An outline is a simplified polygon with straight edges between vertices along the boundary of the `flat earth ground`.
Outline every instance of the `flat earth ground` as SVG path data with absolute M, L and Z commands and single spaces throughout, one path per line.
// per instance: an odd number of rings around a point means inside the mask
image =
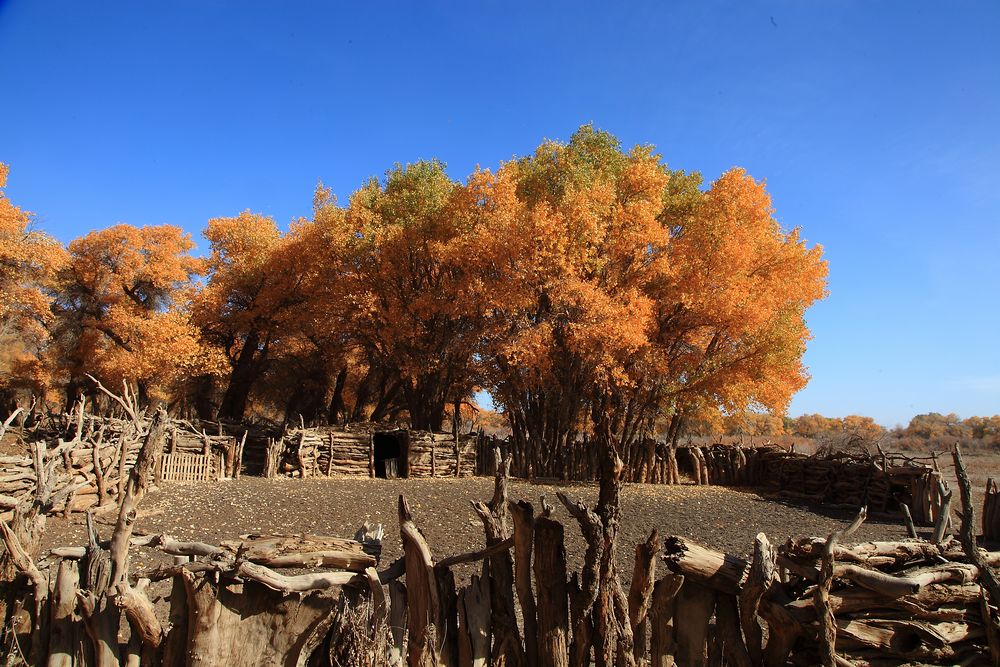
M 382 567 L 401 555 L 396 506 L 399 494 L 406 496 L 417 525 L 421 528 L 436 559 L 483 548 L 484 534 L 480 520 L 473 511 L 469 501 L 490 499 L 493 488 L 493 478 L 383 480 L 379 479 L 266 479 L 245 477 L 237 481 L 166 485 L 148 495 L 140 507 L 137 529 L 144 532 L 167 533 L 179 539 L 215 543 L 244 534 L 305 533 L 351 537 L 364 520 L 385 525 Z M 852 517 L 846 513 L 775 502 L 748 490 L 688 485 L 673 486 L 630 484 L 623 489 L 619 556 L 624 578 L 630 578 L 635 545 L 644 540 L 655 526 L 663 536 L 674 533 L 735 554 L 747 554 L 757 533 L 763 530 L 774 544 L 796 536 L 823 535 L 846 525 Z M 510 480 L 510 499 L 531 501 L 538 512 L 542 493 L 554 508 L 554 516 L 565 525 L 567 558 L 571 571 L 580 569 L 585 546 L 576 522 L 556 498 L 557 490 L 590 504 L 597 502 L 597 484 L 539 484 Z M 86 544 L 83 515 L 72 515 L 69 519 L 51 518 L 47 526 L 44 547 Z M 868 520 L 854 539 L 862 541 L 905 537 L 905 529 L 896 521 Z M 133 571 L 162 562 L 155 552 L 143 548 L 133 555 Z M 103 537 L 109 538 L 116 515 L 113 510 L 102 515 L 99 527 Z M 458 579 L 464 580 L 474 571 L 471 565 L 455 571 Z
M 435 559 L 482 548 L 485 540 L 481 524 L 469 502 L 491 498 L 494 479 L 485 477 L 391 480 L 362 478 L 272 479 L 245 477 L 232 481 L 165 485 L 147 495 L 140 508 L 137 531 L 169 534 L 179 539 L 214 543 L 246 534 L 305 533 L 350 537 L 363 522 L 382 523 L 386 528 L 382 567 L 401 555 L 396 508 L 400 493 L 408 499 L 415 521 L 426 537 Z M 653 527 L 662 535 L 677 534 L 728 552 L 745 556 L 751 549 L 755 534 L 765 532 L 773 544 L 798 536 L 824 536 L 850 522 L 850 513 L 777 501 L 746 489 L 685 485 L 676 486 L 627 484 L 622 493 L 622 524 L 618 546 L 623 577 L 630 577 L 635 544 L 644 541 Z M 598 489 L 594 483 L 549 484 L 510 480 L 510 499 L 531 501 L 538 512 L 542 494 L 554 508 L 554 516 L 566 526 L 566 550 L 570 572 L 581 567 L 585 546 L 576 523 L 555 496 L 560 490 L 591 505 L 596 502 Z M 76 513 L 68 518 L 50 517 L 42 548 L 85 544 L 84 515 Z M 987 476 L 1000 476 L 1000 455 L 976 453 L 965 456 L 973 483 L 977 515 L 980 511 Z M 905 530 L 896 519 L 870 518 L 849 542 L 905 538 Z M 157 553 L 143 548 L 133 555 L 133 571 L 164 561 Z M 99 515 L 98 525 L 103 537 L 109 537 L 116 517 L 113 508 Z M 950 456 L 944 456 L 941 465 L 952 489 L 957 491 Z M 455 571 L 459 580 L 466 579 L 474 570 L 470 565 Z M 957 492 L 952 507 L 961 509 Z M 930 528 L 917 528 L 924 535 L 929 535 Z

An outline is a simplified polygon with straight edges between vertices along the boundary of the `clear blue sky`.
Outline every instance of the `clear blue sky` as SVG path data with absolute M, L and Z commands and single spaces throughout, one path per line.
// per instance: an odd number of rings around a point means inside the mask
M 578 125 L 591 121 L 628 143 L 654 143 L 673 167 L 701 171 L 709 181 L 734 164 L 768 180 L 782 224 L 825 246 L 831 269 L 829 299 L 808 313 L 814 336 L 806 357 L 814 380 L 793 402 L 791 413 L 869 414 L 888 426 L 930 410 L 968 415 L 1000 413 L 1000 7 L 997 2 L 743 2 L 523 3 L 480 1 L 464 3 L 86 2 L 0 0 L 0 159 L 13 167 L 7 195 L 37 214 L 42 227 L 64 240 L 117 222 L 181 225 L 196 235 L 208 218 L 251 208 L 284 222 L 308 213 L 317 178 L 344 198 L 364 180 L 395 163 L 438 156 L 456 178 L 530 150 L 544 138 L 567 138 Z

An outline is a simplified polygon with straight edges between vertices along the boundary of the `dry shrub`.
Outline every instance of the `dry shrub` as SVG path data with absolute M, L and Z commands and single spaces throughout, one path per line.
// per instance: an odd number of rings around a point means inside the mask
M 388 667 L 394 663 L 389 659 L 392 648 L 392 639 L 387 620 L 383 618 L 379 623 L 374 614 L 374 607 L 370 599 L 352 600 L 350 596 L 344 595 L 342 600 L 327 641 L 317 650 L 326 654 L 327 661 L 315 661 L 315 654 L 309 665 L 329 665 L 329 667 L 351 667 L 361 665 L 370 665 L 374 667 Z

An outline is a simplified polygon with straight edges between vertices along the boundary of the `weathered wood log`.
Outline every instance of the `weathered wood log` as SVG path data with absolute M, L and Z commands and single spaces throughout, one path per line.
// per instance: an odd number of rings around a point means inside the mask
M 717 594 L 716 599 L 716 613 L 715 634 L 722 643 L 722 652 L 728 665 L 735 667 L 752 667 L 753 663 L 743 637 L 737 599 L 735 595 Z
M 436 567 L 450 567 L 458 564 L 478 561 L 486 559 L 494 555 L 510 550 L 514 545 L 514 536 L 511 537 L 484 548 L 477 551 L 454 555 L 442 559 L 437 563 Z
M 903 515 L 905 524 L 909 537 L 914 539 L 918 538 L 918 536 L 908 504 L 901 502 L 900 505 L 900 509 Z
M 186 571 L 181 575 L 186 595 L 187 621 L 186 664 L 195 666 L 268 664 L 291 667 L 305 663 L 305 653 L 316 643 L 311 638 L 316 630 L 324 627 L 337 608 L 337 597 L 330 592 L 314 591 L 304 596 L 299 593 L 285 593 L 265 587 L 251 581 L 240 587 L 217 586 L 209 579 Z
M 435 570 L 435 578 L 437 582 L 439 605 L 438 616 L 435 622 L 435 628 L 438 629 L 439 663 L 442 667 L 457 667 L 459 651 L 458 644 L 458 599 L 454 575 L 450 569 L 437 566 Z
M 50 596 L 50 631 L 47 667 L 72 667 L 81 639 L 80 634 L 82 630 L 79 623 L 74 617 L 77 604 L 76 594 L 79 589 L 79 564 L 69 560 L 61 560 L 53 570 L 53 583 Z
M 950 525 L 950 512 L 953 493 L 949 491 L 946 493 L 939 493 L 939 503 L 938 510 L 934 525 L 931 542 L 935 544 L 941 544 L 945 536 L 945 532 Z
M 116 593 L 115 602 L 123 611 L 128 619 L 133 631 L 141 640 L 143 644 L 155 649 L 159 646 L 163 638 L 163 629 L 155 613 L 152 603 L 144 592 L 145 585 L 149 583 L 149 580 L 140 580 L 138 587 L 132 588 L 127 581 L 119 583 Z
M 408 616 L 407 601 L 407 593 L 405 585 L 396 578 L 388 584 L 390 604 L 389 613 L 389 626 L 392 643 L 389 652 L 388 660 L 390 665 L 395 666 L 402 665 Z
M 647 618 L 655 581 L 656 562 L 655 557 L 659 552 L 662 544 L 657 530 L 654 528 L 645 542 L 636 545 L 634 567 L 628 597 L 629 619 L 633 634 L 633 654 L 637 662 L 646 656 L 647 637 Z
M 676 597 L 675 618 L 684 620 L 675 623 L 675 634 L 677 643 L 676 660 L 679 665 L 694 667 L 705 667 L 707 663 L 707 644 L 710 621 L 715 609 L 716 601 L 716 591 L 685 576 L 684 581 Z
M 669 536 L 665 539 L 663 560 L 672 571 L 683 575 L 694 584 L 701 584 L 723 593 L 737 594 L 750 566 L 744 559 L 703 546 L 685 538 L 677 536 Z
M 539 659 L 537 609 L 531 583 L 532 559 L 535 520 L 533 506 L 526 501 L 512 502 L 507 505 L 513 521 L 514 555 L 514 580 L 517 596 L 520 604 L 526 660 L 528 665 L 538 665 Z
M 571 500 L 567 495 L 560 491 L 557 496 L 569 512 L 577 521 L 587 545 L 580 579 L 571 588 L 571 618 L 573 626 L 573 634 L 571 658 L 570 664 L 574 667 L 587 665 L 592 638 L 592 625 L 591 613 L 597 600 L 600 563 L 603 557 L 604 545 L 601 520 L 589 507 L 582 503 Z
M 569 617 L 567 604 L 566 563 L 564 540 L 564 529 L 562 524 L 545 516 L 540 516 L 534 523 L 535 558 L 534 563 L 535 586 L 538 596 L 537 610 L 538 618 L 537 630 L 538 636 L 538 664 L 544 667 L 569 667 Z
M 271 567 L 332 567 L 360 572 L 377 564 L 376 558 L 365 550 L 365 546 L 358 541 L 326 536 L 304 535 L 280 535 L 276 536 L 252 536 L 243 540 L 223 540 L 221 546 L 234 554 L 241 553 L 247 560 Z
M 570 619 L 572 634 L 569 659 L 571 667 L 587 667 L 590 663 L 590 655 L 592 642 L 593 624 L 590 613 L 593 603 L 593 597 L 582 587 L 579 573 L 574 572 L 571 577 L 569 585 Z
M 438 648 L 435 644 L 436 632 L 433 627 L 439 616 L 438 588 L 431 553 L 425 539 L 412 520 L 412 515 L 404 497 L 400 494 L 398 504 L 398 514 L 406 568 L 408 620 L 408 639 L 407 643 L 408 663 L 412 665 L 435 665 L 438 660 Z
M 675 608 L 676 604 L 676 596 L 682 586 L 684 580 L 683 575 L 668 574 L 655 583 L 652 596 L 649 614 L 651 629 L 650 645 L 651 667 L 674 667 L 675 663 L 676 645 L 675 630 L 676 620 Z
M 748 652 L 753 664 L 763 664 L 762 630 L 758 619 L 758 610 L 761 597 L 770 587 L 775 580 L 775 553 L 764 533 L 758 533 L 755 538 L 753 556 L 748 576 L 739 593 L 739 608 L 741 624 Z
M 936 619 L 940 616 L 939 608 L 949 605 L 967 606 L 976 603 L 981 590 L 978 584 L 930 584 L 923 586 L 917 594 L 895 598 L 886 597 L 868 589 L 858 588 L 847 588 L 831 592 L 828 603 L 836 616 L 869 611 L 876 608 L 880 609 L 904 611 L 914 618 Z M 797 623 L 812 623 L 815 619 L 815 608 L 811 599 L 797 599 L 778 606 L 786 612 L 791 614 Z M 953 616 L 946 611 L 945 616 Z
M 460 667 L 487 667 L 490 663 L 491 650 L 490 601 L 489 583 L 487 578 L 473 575 L 470 585 L 461 591 L 459 598 L 460 624 L 459 663 Z

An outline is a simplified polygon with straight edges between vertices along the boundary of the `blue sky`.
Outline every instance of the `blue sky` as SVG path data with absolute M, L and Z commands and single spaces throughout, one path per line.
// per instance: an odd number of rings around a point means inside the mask
M 320 178 L 344 199 L 367 177 L 381 174 L 394 163 L 438 156 L 455 178 L 531 150 L 544 138 L 565 138 L 586 121 L 616 134 L 626 144 L 653 143 L 672 167 L 701 171 L 709 181 L 735 164 L 768 181 L 781 222 L 824 246 L 830 263 L 830 298 L 808 313 L 814 336 L 806 355 L 813 381 L 793 402 L 791 413 L 869 414 L 889 426 L 926 411 L 984 414 L 1000 413 L 1000 211 L 1000 4 L 993 2 L 833 2 L 433 3 L 178 2 L 138 3 L 0 0 L 0 159 L 13 167 L 7 193 L 18 204 L 37 213 L 40 226 L 64 240 L 117 222 L 181 225 L 196 235 L 208 218 L 250 209 L 271 214 L 282 223 L 309 213 L 314 185 Z

